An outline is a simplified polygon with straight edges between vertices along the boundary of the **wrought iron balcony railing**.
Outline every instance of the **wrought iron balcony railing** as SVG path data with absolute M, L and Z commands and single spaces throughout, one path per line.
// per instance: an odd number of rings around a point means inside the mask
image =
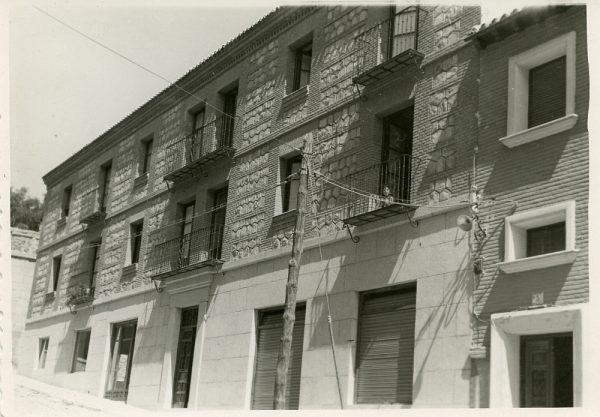
M 213 226 L 193 231 L 190 233 L 162 242 L 151 248 L 145 271 L 155 278 L 159 276 L 165 277 L 185 271 L 194 269 L 209 265 L 214 265 L 221 262 L 224 225 L 213 225 Z
M 178 140 L 167 147 L 165 158 L 167 168 L 165 178 L 167 180 L 175 180 L 193 173 L 205 164 L 233 153 L 234 118 L 228 115 L 223 115 L 197 129 L 192 133 Z
M 68 289 L 67 295 L 67 304 L 73 306 L 74 306 L 94 301 L 94 289 L 96 288 L 84 285 L 79 285 Z
M 350 174 L 343 181 L 356 192 L 350 192 L 347 199 L 348 213 L 345 223 L 353 225 L 358 225 L 389 217 L 415 208 L 414 202 L 410 196 L 414 186 L 415 173 L 420 163 L 420 159 L 409 155 L 403 155 L 399 158 L 392 161 L 376 164 Z
M 409 65 L 418 64 L 424 55 L 417 51 L 419 11 L 418 7 L 412 6 L 399 11 L 394 17 L 380 22 L 356 36 L 354 43 L 357 55 L 357 67 L 354 82 L 363 85 L 367 85 L 382 79 Z
M 85 224 L 91 224 L 104 219 L 106 215 L 106 208 L 105 203 L 106 197 L 102 195 L 99 188 L 94 188 L 81 196 L 81 208 L 80 223 Z

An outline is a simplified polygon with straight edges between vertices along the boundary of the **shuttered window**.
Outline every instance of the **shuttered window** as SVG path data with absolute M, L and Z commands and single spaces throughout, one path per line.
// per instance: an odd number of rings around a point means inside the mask
M 277 361 L 279 352 L 280 342 L 283 332 L 283 309 L 261 312 L 259 316 L 259 325 L 257 331 L 257 347 L 252 404 L 252 409 L 273 409 Z M 302 358 L 305 315 L 305 306 L 298 306 L 295 313 L 296 317 L 292 337 L 292 349 L 287 379 L 286 404 L 286 409 L 298 409 L 299 401 Z
M 412 404 L 413 368 L 416 291 L 414 287 L 391 291 L 370 293 L 362 295 L 359 322 L 359 333 L 357 357 L 356 388 L 356 402 L 372 404 L 397 403 Z
M 392 44 L 392 51 L 391 56 L 393 57 L 409 49 L 416 49 L 416 39 L 418 15 L 418 8 L 414 7 L 406 7 L 394 14 L 393 21 Z
M 526 249 L 527 257 L 534 256 L 565 250 L 566 244 L 566 233 L 565 222 L 552 224 L 530 229 L 527 230 L 527 247 Z
M 557 119 L 566 115 L 566 55 L 559 58 L 533 68 L 529 72 L 529 88 L 528 123 L 529 128 Z

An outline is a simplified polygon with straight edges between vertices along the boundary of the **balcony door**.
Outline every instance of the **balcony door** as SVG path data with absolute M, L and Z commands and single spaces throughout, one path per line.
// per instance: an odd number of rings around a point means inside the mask
M 187 408 L 188 402 L 193 360 L 198 316 L 198 307 L 187 308 L 182 310 L 181 323 L 177 351 L 173 389 L 173 400 L 172 404 L 173 408 Z
M 190 258 L 192 238 L 193 224 L 195 206 L 194 202 L 187 204 L 182 206 L 183 219 L 182 223 L 181 234 L 181 241 L 179 253 L 179 268 L 184 267 L 190 265 Z
M 221 127 L 221 134 L 219 137 L 220 140 L 218 146 L 221 147 L 228 147 L 232 146 L 237 103 L 238 89 L 236 88 L 224 94 L 224 100 L 223 113 Z
M 395 201 L 409 201 L 411 174 L 411 160 L 413 137 L 412 139 L 413 125 L 413 114 L 414 108 L 411 107 L 390 115 L 383 120 L 382 161 L 382 167 L 380 173 L 380 193 L 383 193 L 383 187 L 388 186 Z
M 99 204 L 101 212 L 106 212 L 106 205 L 110 188 L 110 183 L 112 167 L 112 163 L 110 163 L 102 167 L 102 185 L 100 191 Z
M 392 29 L 390 32 L 390 41 L 391 45 L 390 52 L 391 53 L 390 58 L 395 56 L 409 49 L 417 49 L 418 11 L 418 7 L 413 7 L 397 6 L 393 8 L 391 23 L 392 21 Z
M 205 153 L 203 140 L 204 142 L 203 128 L 205 124 L 205 110 L 203 109 L 193 114 L 193 129 L 192 134 L 190 137 L 191 140 L 187 142 L 188 149 L 187 153 L 188 164 L 195 161 Z
M 111 358 L 106 391 L 104 397 L 113 400 L 126 401 L 127 399 L 134 347 L 137 324 L 137 320 L 123 323 L 113 324 L 112 330 L 111 347 Z
M 226 209 L 228 188 L 224 187 L 214 192 L 214 202 L 211 222 L 210 245 L 210 259 L 220 259 L 221 257 L 223 241 L 224 228 L 226 217 Z

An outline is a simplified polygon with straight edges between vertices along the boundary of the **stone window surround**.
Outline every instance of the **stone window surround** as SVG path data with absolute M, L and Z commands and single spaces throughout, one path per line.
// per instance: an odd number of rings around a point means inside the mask
M 551 307 L 531 310 L 491 314 L 490 397 L 490 408 L 520 407 L 520 335 L 530 335 L 569 332 L 573 333 L 573 392 L 574 407 L 583 406 L 584 366 L 587 356 L 584 351 L 586 344 L 583 340 L 586 334 L 587 304 L 575 304 L 568 306 Z
M 577 121 L 578 115 L 574 113 L 575 109 L 575 96 L 576 76 L 575 53 L 576 31 L 571 31 L 535 47 L 509 58 L 508 67 L 508 102 L 507 125 L 507 136 L 499 139 L 502 144 L 511 148 L 538 140 L 572 128 Z M 527 127 L 529 85 L 528 81 L 530 69 L 555 59 L 566 55 L 566 112 L 565 116 L 531 128 Z
M 504 273 L 511 273 L 544 268 L 573 262 L 579 250 L 575 248 L 575 237 L 576 233 L 575 222 L 575 213 L 576 205 L 574 199 L 547 206 L 525 211 L 506 217 L 505 222 L 505 260 L 497 265 Z M 530 257 L 526 257 L 526 233 L 528 229 L 555 223 L 565 221 L 565 250 Z

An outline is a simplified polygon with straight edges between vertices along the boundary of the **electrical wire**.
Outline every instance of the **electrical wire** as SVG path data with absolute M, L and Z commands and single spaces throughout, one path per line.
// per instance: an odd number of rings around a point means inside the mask
M 152 70 L 121 53 L 97 40 L 78 29 L 54 16 L 40 7 L 33 6 L 35 9 L 80 35 L 92 42 L 118 56 L 134 65 L 166 82 L 192 97 L 202 102 L 207 106 L 220 113 L 234 120 L 242 117 L 235 115 L 231 115 L 227 113 L 203 99 L 185 89 L 175 82 Z

